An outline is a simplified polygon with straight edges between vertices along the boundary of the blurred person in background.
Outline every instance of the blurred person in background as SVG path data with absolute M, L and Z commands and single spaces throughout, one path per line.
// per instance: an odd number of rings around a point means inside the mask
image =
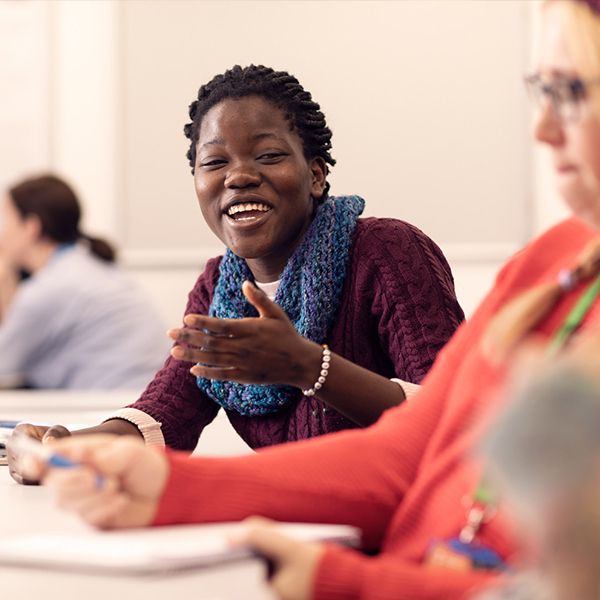
M 81 213 L 79 200 L 69 185 L 54 175 L 44 175 L 22 181 L 11 187 L 0 201 L 0 383 L 2 387 L 23 386 L 35 388 L 92 390 L 121 389 L 141 390 L 161 366 L 168 348 L 161 319 L 148 300 L 115 264 L 115 252 L 107 242 L 85 235 L 79 228 Z M 25 271 L 31 275 L 21 282 L 20 271 Z

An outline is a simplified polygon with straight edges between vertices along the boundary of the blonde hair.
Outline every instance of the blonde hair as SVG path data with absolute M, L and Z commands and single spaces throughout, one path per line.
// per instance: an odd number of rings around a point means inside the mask
M 585 2 L 574 0 L 546 0 L 544 6 L 552 5 L 559 11 L 566 28 L 567 45 L 577 71 L 582 79 L 600 79 L 600 14 L 596 14 Z M 596 85 L 589 88 L 588 97 L 595 111 L 600 115 L 600 85 Z
M 501 362 L 506 359 L 512 350 L 548 315 L 565 293 L 569 290 L 557 280 L 535 286 L 519 295 L 502 307 L 490 323 L 482 339 L 482 351 L 495 362 Z M 544 7 L 552 6 L 561 12 L 561 16 L 566 26 L 567 44 L 576 68 L 582 79 L 600 79 L 600 15 L 596 14 L 585 2 L 574 0 L 546 0 Z M 595 240 L 584 250 L 571 271 L 574 281 L 580 283 L 600 273 L 600 242 Z M 600 84 L 589 88 L 588 99 L 594 111 L 600 116 Z

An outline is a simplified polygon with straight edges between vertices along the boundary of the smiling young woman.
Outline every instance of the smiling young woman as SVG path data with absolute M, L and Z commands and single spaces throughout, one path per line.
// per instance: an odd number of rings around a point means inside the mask
M 365 202 L 357 196 L 331 197 L 326 175 L 335 162 L 331 155 L 331 133 L 319 106 L 292 75 L 261 66 L 234 67 L 200 88 L 197 100 L 190 107 L 191 122 L 185 127 L 196 194 L 205 221 L 228 249 L 223 256 L 210 260 L 189 296 L 184 325 L 169 332 L 176 343 L 165 365 L 137 402 L 93 430 L 142 435 L 148 443 L 193 450 L 201 432 L 223 406 L 236 431 L 253 448 L 306 438 L 375 422 L 383 411 L 400 403 L 414 391 L 431 366 L 437 354 L 464 318 L 455 296 L 450 268 L 439 248 L 426 235 L 408 223 L 393 219 L 360 218 Z M 27 427 L 35 437 L 58 435 L 57 429 Z

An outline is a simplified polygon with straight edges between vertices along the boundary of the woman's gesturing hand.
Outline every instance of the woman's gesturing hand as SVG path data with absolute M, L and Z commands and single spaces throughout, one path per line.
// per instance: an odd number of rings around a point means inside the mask
M 247 281 L 243 284 L 243 293 L 259 314 L 258 318 L 221 319 L 200 315 L 188 314 L 184 320 L 185 327 L 169 330 L 169 337 L 185 345 L 177 345 L 170 352 L 175 359 L 198 363 L 190 370 L 193 375 L 211 379 L 235 381 L 242 383 L 276 384 L 288 384 L 303 388 L 311 386 L 319 372 L 322 352 L 321 346 L 302 337 L 295 329 L 284 311 L 260 290 Z

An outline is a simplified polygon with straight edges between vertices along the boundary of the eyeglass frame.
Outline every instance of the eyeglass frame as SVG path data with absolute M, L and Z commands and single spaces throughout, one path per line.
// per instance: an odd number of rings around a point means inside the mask
M 574 122 L 579 119 L 579 108 L 581 101 L 586 99 L 589 86 L 600 85 L 600 77 L 590 79 L 572 78 L 563 77 L 554 82 L 544 83 L 539 73 L 534 73 L 524 77 L 524 82 L 529 95 L 540 109 L 543 107 L 543 100 L 549 102 L 554 113 L 561 123 Z M 564 99 L 560 97 L 557 82 L 567 86 L 572 98 Z M 563 113 L 564 107 L 570 105 L 577 111 L 574 116 L 566 117 Z

